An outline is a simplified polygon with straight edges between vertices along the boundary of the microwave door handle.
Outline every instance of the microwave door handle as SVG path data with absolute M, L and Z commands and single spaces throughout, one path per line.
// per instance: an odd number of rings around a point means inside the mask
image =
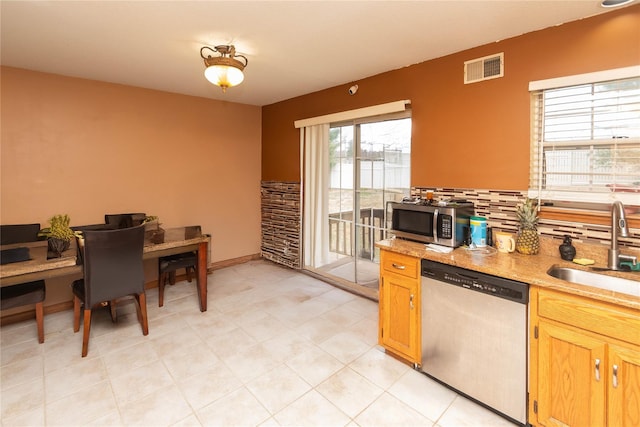
M 439 213 L 437 207 L 434 211 L 432 229 L 433 238 L 435 243 L 439 243 L 438 238 L 438 232 L 437 228 L 438 218 Z

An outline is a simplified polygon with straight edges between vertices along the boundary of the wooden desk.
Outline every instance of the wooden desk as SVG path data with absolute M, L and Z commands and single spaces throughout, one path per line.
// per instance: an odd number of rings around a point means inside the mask
M 33 281 L 75 274 L 82 274 L 83 266 L 78 264 L 75 247 L 71 250 L 66 252 L 63 257 L 47 259 L 47 241 L 2 246 L 1 249 L 7 249 L 17 247 L 29 247 L 32 260 L 2 265 L 0 269 L 0 287 Z M 198 264 L 197 275 L 199 303 L 201 312 L 207 311 L 207 255 L 210 236 L 195 233 L 193 227 L 179 227 L 175 228 L 165 229 L 164 242 L 155 244 L 146 240 L 143 252 L 143 259 L 153 259 L 169 255 L 192 251 L 198 251 Z
M 11 263 L 0 266 L 0 286 L 5 286 L 63 276 L 75 273 L 82 273 L 82 267 L 77 265 L 76 248 L 75 244 L 67 251 L 63 253 L 64 257 L 47 259 L 47 241 L 40 241 L 36 242 L 22 243 L 0 246 L 2 250 L 20 247 L 28 247 L 31 259 L 27 261 Z

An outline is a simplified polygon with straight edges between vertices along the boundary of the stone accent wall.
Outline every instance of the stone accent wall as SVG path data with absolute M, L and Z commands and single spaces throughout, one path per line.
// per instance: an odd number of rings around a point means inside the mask
M 526 198 L 526 191 L 500 190 L 412 187 L 411 195 L 425 198 L 428 191 L 433 192 L 435 200 L 444 197 L 465 199 L 474 203 L 476 214 L 487 218 L 488 225 L 495 231 L 502 230 L 515 233 L 518 227 L 518 223 L 515 212 L 516 206 Z M 541 219 L 538 228 L 539 233 L 543 236 L 562 240 L 563 235 L 570 235 L 576 242 L 593 244 L 610 245 L 611 226 Z M 630 229 L 630 237 L 619 237 L 620 247 L 626 247 L 640 249 L 640 229 Z
M 301 206 L 300 199 L 301 195 L 300 182 L 261 181 L 261 230 L 262 235 L 261 246 L 261 254 L 263 258 L 296 269 L 301 269 Z

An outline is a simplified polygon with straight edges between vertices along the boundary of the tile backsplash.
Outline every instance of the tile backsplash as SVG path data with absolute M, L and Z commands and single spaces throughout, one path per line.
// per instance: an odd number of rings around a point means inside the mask
M 262 211 L 262 237 L 261 252 L 263 257 L 270 260 L 295 269 L 301 268 L 301 208 L 300 203 L 301 187 L 299 182 L 262 181 L 261 185 Z M 526 198 L 526 191 L 420 187 L 411 187 L 411 195 L 426 198 L 427 191 L 433 192 L 436 199 L 447 197 L 452 198 L 463 198 L 474 203 L 476 214 L 487 218 L 489 226 L 495 231 L 502 230 L 515 233 L 518 227 L 516 216 L 516 206 Z M 541 219 L 537 228 L 542 238 L 541 247 L 556 248 L 564 235 L 570 235 L 576 245 L 580 244 L 595 249 L 606 257 L 606 249 L 610 244 L 610 226 Z M 619 239 L 620 247 L 632 249 L 634 253 L 640 250 L 640 229 L 629 228 L 630 236 Z
M 462 198 L 474 203 L 476 215 L 486 217 L 489 226 L 496 230 L 502 230 L 515 233 L 518 227 L 518 222 L 516 216 L 516 206 L 524 200 L 527 195 L 526 191 L 447 188 L 419 187 L 411 187 L 411 195 L 426 198 L 427 192 L 433 192 L 435 199 L 444 198 Z M 539 220 L 538 230 L 541 236 L 560 239 L 565 235 L 570 235 L 576 242 L 594 244 L 610 245 L 610 226 L 544 219 Z M 629 228 L 629 237 L 619 237 L 620 247 L 626 247 L 640 249 L 640 229 Z

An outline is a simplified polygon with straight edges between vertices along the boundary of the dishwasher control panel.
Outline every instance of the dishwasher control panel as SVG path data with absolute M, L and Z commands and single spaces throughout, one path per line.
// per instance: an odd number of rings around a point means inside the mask
M 499 297 L 524 304 L 528 303 L 528 284 L 482 273 L 476 271 L 470 270 L 426 260 L 422 260 L 421 270 L 424 277 L 429 277 L 453 285 L 462 287 L 471 290 Z

